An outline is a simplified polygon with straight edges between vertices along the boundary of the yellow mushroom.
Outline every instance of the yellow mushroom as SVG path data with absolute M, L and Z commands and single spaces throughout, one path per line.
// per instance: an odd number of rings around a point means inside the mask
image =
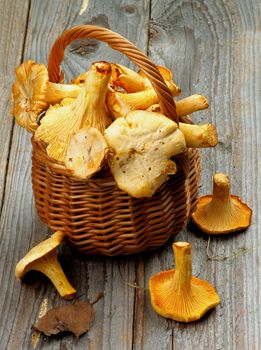
M 140 70 L 138 73 L 124 66 L 117 64 L 112 64 L 112 77 L 111 81 L 112 85 L 121 87 L 129 93 L 140 92 L 148 89 L 152 89 L 151 83 L 144 72 Z M 181 92 L 181 90 L 173 81 L 173 77 L 172 73 L 167 67 L 157 66 L 158 69 L 171 92 L 174 96 L 178 96 Z
M 179 128 L 183 133 L 185 137 L 186 141 L 186 146 L 190 148 L 198 148 L 215 147 L 218 142 L 218 138 L 216 126 L 212 124 L 205 124 L 201 125 L 193 124 L 188 124 L 179 122 Z M 180 113 L 180 111 L 185 109 L 195 111 L 202 107 L 207 108 L 208 104 L 204 96 L 196 95 L 192 95 L 185 99 L 176 102 L 176 106 L 177 114 L 180 117 L 184 115 L 183 113 Z M 159 104 L 154 104 L 145 110 L 152 112 L 161 113 L 161 110 Z M 195 100 L 203 103 L 194 104 Z
M 101 169 L 108 151 L 108 147 L 104 137 L 98 129 L 90 127 L 86 127 L 81 129 L 76 133 L 72 137 L 68 146 L 66 154 L 65 163 L 66 168 L 71 172 L 71 175 L 81 179 L 88 179 Z
M 171 270 L 161 272 L 151 277 L 149 281 L 149 288 L 152 307 L 157 313 L 164 317 L 173 319 L 173 320 L 181 322 L 190 322 L 200 319 L 206 312 L 220 303 L 219 297 L 212 285 L 206 281 L 192 276 L 191 243 L 183 242 L 177 242 L 172 245 L 176 263 L 176 268 Z
M 12 88 L 14 103 L 13 114 L 18 124 L 26 129 L 30 132 L 34 132 L 38 126 L 37 121 L 38 115 L 52 104 L 59 103 L 63 98 L 70 97 L 75 98 L 79 93 L 81 88 L 77 85 L 65 84 L 57 84 L 49 82 L 48 72 L 44 64 L 38 64 L 31 60 L 26 61 L 16 68 L 16 80 Z
M 216 146 L 218 142 L 218 138 L 216 126 L 212 124 L 196 125 L 198 124 L 189 124 L 179 122 L 179 129 L 181 130 L 185 137 L 186 143 L 186 147 L 193 148 L 199 148 L 214 147 Z
M 196 94 L 187 97 L 183 99 L 176 101 L 175 100 L 176 110 L 177 116 L 180 117 L 185 116 L 194 112 L 206 109 L 208 108 L 208 102 L 206 98 L 202 95 L 198 95 Z M 146 110 L 152 112 L 161 112 L 159 104 L 153 102 Z
M 110 89 L 107 93 L 106 100 L 107 105 L 111 115 L 115 118 L 124 117 L 131 111 L 138 110 L 144 110 L 148 108 L 152 104 L 158 102 L 158 98 L 156 93 L 154 89 L 151 88 L 146 90 L 138 92 L 132 93 L 124 93 L 116 92 Z
M 36 141 L 44 141 L 47 145 L 47 154 L 54 159 L 64 163 L 67 148 L 73 134 L 85 126 L 97 128 L 102 133 L 111 122 L 107 110 L 105 102 L 105 98 L 111 73 L 110 64 L 105 62 L 97 62 L 93 64 L 88 72 L 87 78 L 77 98 L 73 101 L 69 100 L 65 105 L 61 104 L 56 106 L 50 107 L 43 118 L 41 120 L 41 124 L 36 131 L 34 136 Z
M 33 270 L 39 271 L 46 275 L 50 279 L 60 295 L 62 297 L 65 299 L 71 299 L 75 297 L 76 291 L 71 285 L 67 279 L 63 271 L 57 258 L 56 249 L 60 244 L 65 236 L 61 231 L 57 231 L 49 238 L 40 243 L 36 246 L 31 249 L 16 265 L 15 274 L 18 279 L 22 279 L 23 277 L 28 271 Z
M 158 98 L 154 89 L 151 88 L 146 90 L 138 92 L 132 93 L 122 93 L 109 90 L 107 95 L 106 102 L 112 116 L 116 118 L 126 115 L 129 111 L 138 109 L 142 110 L 146 110 L 150 112 L 160 112 L 160 107 L 158 103 Z M 175 102 L 176 108 L 176 112 L 178 117 L 184 116 L 200 110 L 207 109 L 208 107 L 208 102 L 206 98 L 202 95 L 193 95 Z
M 185 149 L 185 140 L 181 131 L 177 128 L 177 124 L 168 118 L 160 114 L 143 111 L 132 111 L 124 118 L 118 118 L 106 129 L 104 135 L 108 145 L 113 151 L 107 160 L 115 180 L 119 188 L 133 197 L 139 198 L 144 197 L 151 197 L 164 182 L 168 180 L 169 175 L 176 172 L 176 166 L 174 162 L 169 160 L 171 157 L 183 152 Z
M 200 197 L 198 202 L 196 211 L 192 215 L 193 222 L 203 231 L 209 234 L 225 234 L 245 229 L 250 225 L 251 221 L 252 210 L 238 197 L 230 194 L 230 186 L 229 177 L 222 173 L 218 173 L 213 176 L 213 194 Z

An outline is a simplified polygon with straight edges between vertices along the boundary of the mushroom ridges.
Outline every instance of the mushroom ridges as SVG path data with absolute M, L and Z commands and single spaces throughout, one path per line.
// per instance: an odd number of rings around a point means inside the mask
M 221 173 L 216 173 L 213 178 L 213 195 L 207 195 L 199 198 L 199 199 L 196 211 L 192 215 L 192 221 L 204 232 L 211 234 L 224 234 L 245 229 L 250 225 L 252 212 L 250 208 L 238 197 L 230 194 L 230 184 L 228 176 Z
M 152 306 L 155 311 L 162 316 L 171 319 L 182 322 L 188 322 L 200 319 L 206 312 L 220 303 L 220 299 L 212 285 L 208 282 L 192 276 L 191 245 L 186 242 L 177 242 L 172 245 L 175 256 L 176 264 L 176 268 L 168 271 L 161 272 L 151 277 L 149 281 L 149 287 Z

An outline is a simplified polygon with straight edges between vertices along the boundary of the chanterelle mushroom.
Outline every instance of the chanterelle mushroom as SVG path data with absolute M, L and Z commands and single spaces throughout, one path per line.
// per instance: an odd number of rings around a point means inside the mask
M 61 296 L 66 299 L 71 299 L 75 297 L 76 291 L 71 285 L 67 279 L 61 267 L 56 254 L 56 249 L 60 244 L 63 239 L 64 235 L 61 231 L 57 231 L 49 238 L 40 243 L 36 246 L 31 249 L 16 265 L 15 274 L 18 279 L 22 279 L 23 277 L 28 271 L 33 270 L 39 271 L 46 275 L 52 282 Z
M 120 86 L 129 93 L 133 93 L 153 88 L 149 80 L 146 75 L 143 71 L 136 72 L 124 66 L 117 64 L 112 64 L 112 84 L 116 86 Z M 172 73 L 167 67 L 157 66 L 158 69 L 170 90 L 173 95 L 176 96 L 180 94 L 181 90 L 173 81 L 173 77 Z
M 108 147 L 104 137 L 98 129 L 90 127 L 86 127 L 81 129 L 75 134 L 72 137 L 68 146 L 65 160 L 65 164 L 66 168 L 70 171 L 73 176 L 83 179 L 88 179 L 101 169 L 103 163 L 108 150 Z
M 218 173 L 213 176 L 213 195 L 208 195 L 200 197 L 198 202 L 196 211 L 192 215 L 193 222 L 203 231 L 209 234 L 223 234 L 238 231 L 246 228 L 250 225 L 252 210 L 238 197 L 230 194 L 230 187 L 229 178 L 226 174 Z
M 175 165 L 170 163 L 170 158 L 184 151 L 185 147 L 185 139 L 182 133 L 177 127 L 176 123 L 161 114 L 143 111 L 133 111 L 128 114 L 126 118 L 117 118 L 105 131 L 105 138 L 108 144 L 114 151 L 113 156 L 109 157 L 108 162 L 112 173 L 119 188 L 134 197 L 151 197 L 155 192 L 168 178 L 168 174 L 175 172 Z
M 73 134 L 81 128 L 85 126 L 94 127 L 103 132 L 106 127 L 111 123 L 105 104 L 105 98 L 110 77 L 111 71 L 110 64 L 106 62 L 97 62 L 93 64 L 88 72 L 87 78 L 77 98 L 66 106 L 59 105 L 50 107 L 46 114 L 41 120 L 41 124 L 36 131 L 34 140 L 46 142 L 47 146 L 46 150 L 48 155 L 54 159 L 59 161 L 64 162 L 67 148 Z
M 149 281 L 149 288 L 152 306 L 155 311 L 163 317 L 170 318 L 176 321 L 185 322 L 190 322 L 200 319 L 206 312 L 220 303 L 220 299 L 212 285 L 206 281 L 192 276 L 191 245 L 186 242 L 177 242 L 172 245 L 175 256 L 176 268 L 171 270 L 161 272 L 151 277 Z
M 183 99 L 175 101 L 176 108 L 176 112 L 178 117 L 185 116 L 194 112 L 200 111 L 208 108 L 208 101 L 205 96 L 196 94 L 187 97 Z M 153 101 L 154 104 L 152 104 L 146 109 L 147 111 L 156 112 L 160 112 L 160 108 L 159 104 L 155 104 Z
M 48 72 L 44 64 L 38 64 L 31 60 L 27 60 L 16 68 L 16 80 L 12 87 L 14 102 L 13 114 L 18 124 L 26 129 L 30 132 L 34 132 L 38 126 L 36 121 L 39 113 L 48 108 L 50 104 L 59 103 L 63 98 L 70 97 L 74 98 L 79 95 L 80 87 L 76 85 L 66 84 L 57 84 L 49 82 Z

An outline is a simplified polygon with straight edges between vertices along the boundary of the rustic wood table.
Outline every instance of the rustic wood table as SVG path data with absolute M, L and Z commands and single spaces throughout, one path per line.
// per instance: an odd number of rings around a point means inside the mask
M 0 63 L 1 80 L 0 107 L 1 111 L 0 138 L 0 202 L 1 206 L 0 237 L 0 349 L 19 350 L 34 349 L 64 349 L 123 350 L 127 349 L 166 350 L 213 349 L 232 350 L 261 349 L 261 269 L 259 263 L 260 243 L 259 234 L 261 230 L 258 210 L 261 206 L 260 186 L 261 164 L 260 160 L 261 118 L 261 36 L 260 31 L 261 9 L 259 0 L 173 0 L 169 1 L 145 0 L 90 0 L 88 9 L 80 16 L 81 1 L 59 0 L 0 0 Z M 151 308 L 148 291 L 148 280 L 151 274 L 174 266 L 170 242 L 156 251 L 137 256 L 114 258 L 80 256 L 66 245 L 60 253 L 61 263 L 72 284 L 77 288 L 79 300 L 94 300 L 101 291 L 105 295 L 95 306 L 95 319 L 89 332 L 78 339 L 69 334 L 62 337 L 49 338 L 35 335 L 31 327 L 42 310 L 67 303 L 58 297 L 52 285 L 40 274 L 31 274 L 21 283 L 15 280 L 14 273 L 15 264 L 32 246 L 47 237 L 48 230 L 35 213 L 31 184 L 31 152 L 30 135 L 13 122 L 11 88 L 14 78 L 15 67 L 29 58 L 46 64 L 50 47 L 58 35 L 65 29 L 75 25 L 88 23 L 107 27 L 125 36 L 150 55 L 156 63 L 171 68 L 175 74 L 175 80 L 182 88 L 184 96 L 201 92 L 209 99 L 210 107 L 207 111 L 195 113 L 193 121 L 214 123 L 218 126 L 219 143 L 216 148 L 202 151 L 202 178 L 201 195 L 212 191 L 211 177 L 214 172 L 224 172 L 230 175 L 233 193 L 241 196 L 253 210 L 252 226 L 247 232 L 208 241 L 208 236 L 202 236 L 193 229 L 185 228 L 177 239 L 191 242 L 193 246 L 193 270 L 195 275 L 208 280 L 215 286 L 220 296 L 221 304 L 199 322 L 182 324 L 159 317 Z M 81 41 L 71 45 L 67 51 L 63 66 L 67 80 L 87 69 L 91 62 L 101 59 L 129 65 L 128 59 L 95 40 L 88 44 Z

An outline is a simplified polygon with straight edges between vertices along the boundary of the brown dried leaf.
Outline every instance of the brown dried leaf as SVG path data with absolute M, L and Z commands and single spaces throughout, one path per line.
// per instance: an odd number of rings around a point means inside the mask
M 64 305 L 64 306 L 51 309 L 35 324 L 32 326 L 36 329 L 48 336 L 54 335 L 63 332 L 68 331 L 74 333 L 75 336 L 78 337 L 89 330 L 91 322 L 93 318 L 93 309 L 92 305 L 88 302 L 75 302 L 77 303 Z

